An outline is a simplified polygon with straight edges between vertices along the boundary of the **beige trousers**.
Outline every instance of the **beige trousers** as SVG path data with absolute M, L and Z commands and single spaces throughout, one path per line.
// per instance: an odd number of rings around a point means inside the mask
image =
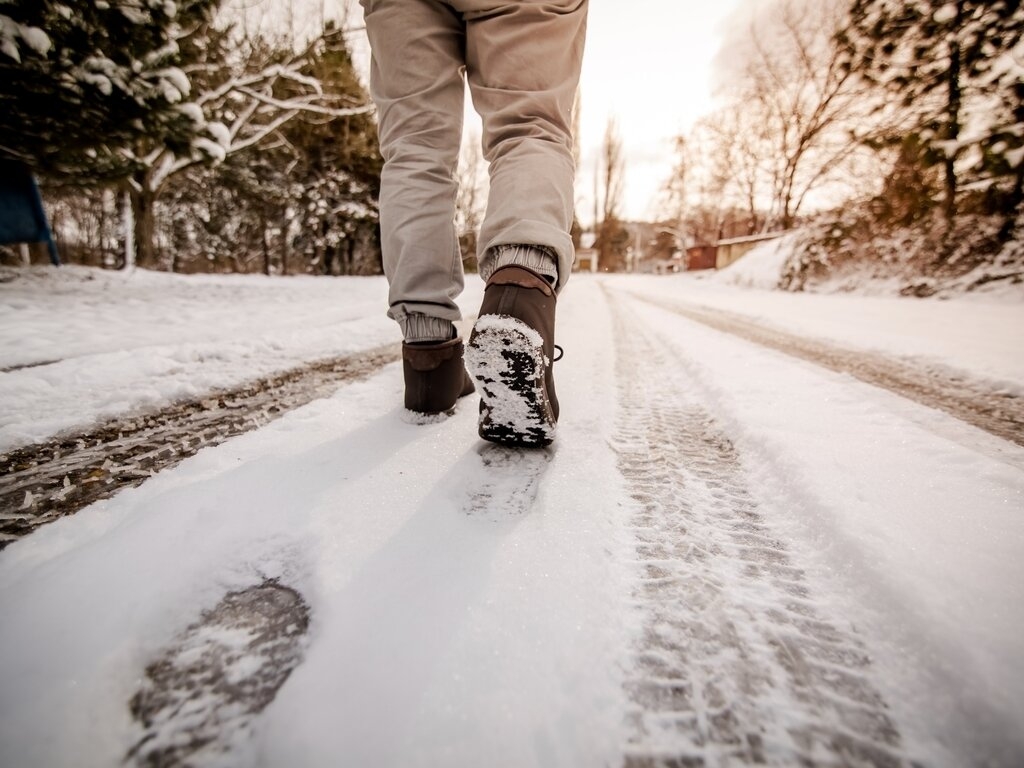
M 461 141 L 466 77 L 474 106 L 483 119 L 483 153 L 489 164 L 490 194 L 479 240 L 480 272 L 487 276 L 497 253 L 522 253 L 524 249 L 499 249 L 499 245 L 539 245 L 556 255 L 559 288 L 567 281 L 575 255 L 569 233 L 573 215 L 574 163 L 572 149 L 571 113 L 579 76 L 586 26 L 587 0 L 514 1 L 484 0 L 361 0 L 372 52 L 370 90 L 377 107 L 381 150 L 385 161 L 381 183 L 380 212 L 384 268 L 390 284 L 389 315 L 405 327 L 409 315 L 424 315 L 448 321 L 461 318 L 454 300 L 463 288 L 462 264 L 454 226 L 457 165 Z

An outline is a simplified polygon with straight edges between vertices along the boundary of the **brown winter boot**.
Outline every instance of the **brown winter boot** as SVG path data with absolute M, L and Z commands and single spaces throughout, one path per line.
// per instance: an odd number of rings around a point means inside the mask
M 405 407 L 411 411 L 426 415 L 434 415 L 452 410 L 458 399 L 474 392 L 474 386 L 465 369 L 463 362 L 464 347 L 461 339 L 456 338 L 448 341 L 435 343 L 403 343 L 402 351 L 405 388 Z
M 506 266 L 495 271 L 488 280 L 481 308 L 467 347 L 466 363 L 481 395 L 479 435 L 486 440 L 512 446 L 546 446 L 553 441 L 559 412 L 551 368 L 554 357 L 555 292 L 548 281 L 522 266 Z

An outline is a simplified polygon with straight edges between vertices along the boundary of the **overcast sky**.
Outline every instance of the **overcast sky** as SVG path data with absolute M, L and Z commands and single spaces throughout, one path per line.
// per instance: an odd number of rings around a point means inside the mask
M 629 219 L 656 218 L 658 193 L 672 170 L 672 138 L 685 131 L 713 106 L 714 67 L 728 29 L 748 23 L 750 9 L 771 0 L 592 0 L 581 88 L 582 96 L 581 131 L 582 162 L 577 187 L 578 212 L 585 223 L 591 218 L 594 168 L 609 114 L 616 116 L 625 148 L 627 166 L 622 214 Z M 241 7 L 273 5 L 277 10 L 292 3 L 294 17 L 320 18 L 321 13 L 336 16 L 347 3 L 355 9 L 350 21 L 361 23 L 361 12 L 355 0 L 228 0 L 229 4 Z M 355 57 L 365 72 L 369 54 L 363 33 L 351 36 Z M 475 129 L 472 120 L 467 118 L 467 132 Z
M 657 217 L 657 194 L 672 170 L 673 137 L 689 129 L 696 120 L 713 109 L 713 66 L 728 27 L 727 22 L 741 5 L 749 5 L 752 0 L 592 0 L 582 85 L 582 165 L 578 187 L 580 216 L 586 221 L 591 218 L 594 169 L 608 115 L 615 114 L 624 144 L 627 164 L 623 214 L 630 219 L 645 219 Z

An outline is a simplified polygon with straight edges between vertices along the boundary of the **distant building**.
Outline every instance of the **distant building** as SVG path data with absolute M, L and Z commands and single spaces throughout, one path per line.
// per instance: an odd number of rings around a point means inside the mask
M 670 258 L 653 259 L 646 262 L 646 267 L 644 271 L 656 274 L 670 274 L 684 271 L 685 267 L 682 254 L 677 254 Z
M 717 262 L 717 246 L 705 244 L 692 246 L 686 249 L 686 267 L 687 271 L 692 271 L 716 268 Z
M 778 238 L 785 233 L 777 232 L 723 239 L 714 244 L 693 244 L 693 240 L 682 250 L 684 235 L 662 223 L 642 222 L 621 222 L 629 238 L 625 248 L 624 271 L 653 274 L 667 274 L 685 271 L 695 271 L 727 267 L 760 243 Z M 573 270 L 580 272 L 596 272 L 600 271 L 599 252 L 594 248 L 595 238 L 593 232 L 584 232 L 580 239 Z
M 659 222 L 628 221 L 623 223 L 623 227 L 629 237 L 629 243 L 626 248 L 625 259 L 626 271 L 639 273 L 662 274 L 678 272 L 685 269 L 685 262 L 674 233 L 667 231 L 665 225 Z
M 581 247 L 576 250 L 573 270 L 579 272 L 591 272 L 593 273 L 598 271 L 598 251 L 591 247 Z

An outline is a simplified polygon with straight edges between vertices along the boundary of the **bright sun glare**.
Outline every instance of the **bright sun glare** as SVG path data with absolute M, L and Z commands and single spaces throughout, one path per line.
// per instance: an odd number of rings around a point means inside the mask
M 712 110 L 713 68 L 729 18 L 741 4 L 742 0 L 723 0 L 709 3 L 690 0 L 636 0 L 630 3 L 596 0 L 591 3 L 587 47 L 581 86 L 582 97 L 581 134 L 582 157 L 577 189 L 580 215 L 585 222 L 592 218 L 593 176 L 608 116 L 616 116 L 626 155 L 625 187 L 622 216 L 627 219 L 645 219 L 657 216 L 657 198 L 672 169 L 674 137 L 688 130 L 696 120 Z

